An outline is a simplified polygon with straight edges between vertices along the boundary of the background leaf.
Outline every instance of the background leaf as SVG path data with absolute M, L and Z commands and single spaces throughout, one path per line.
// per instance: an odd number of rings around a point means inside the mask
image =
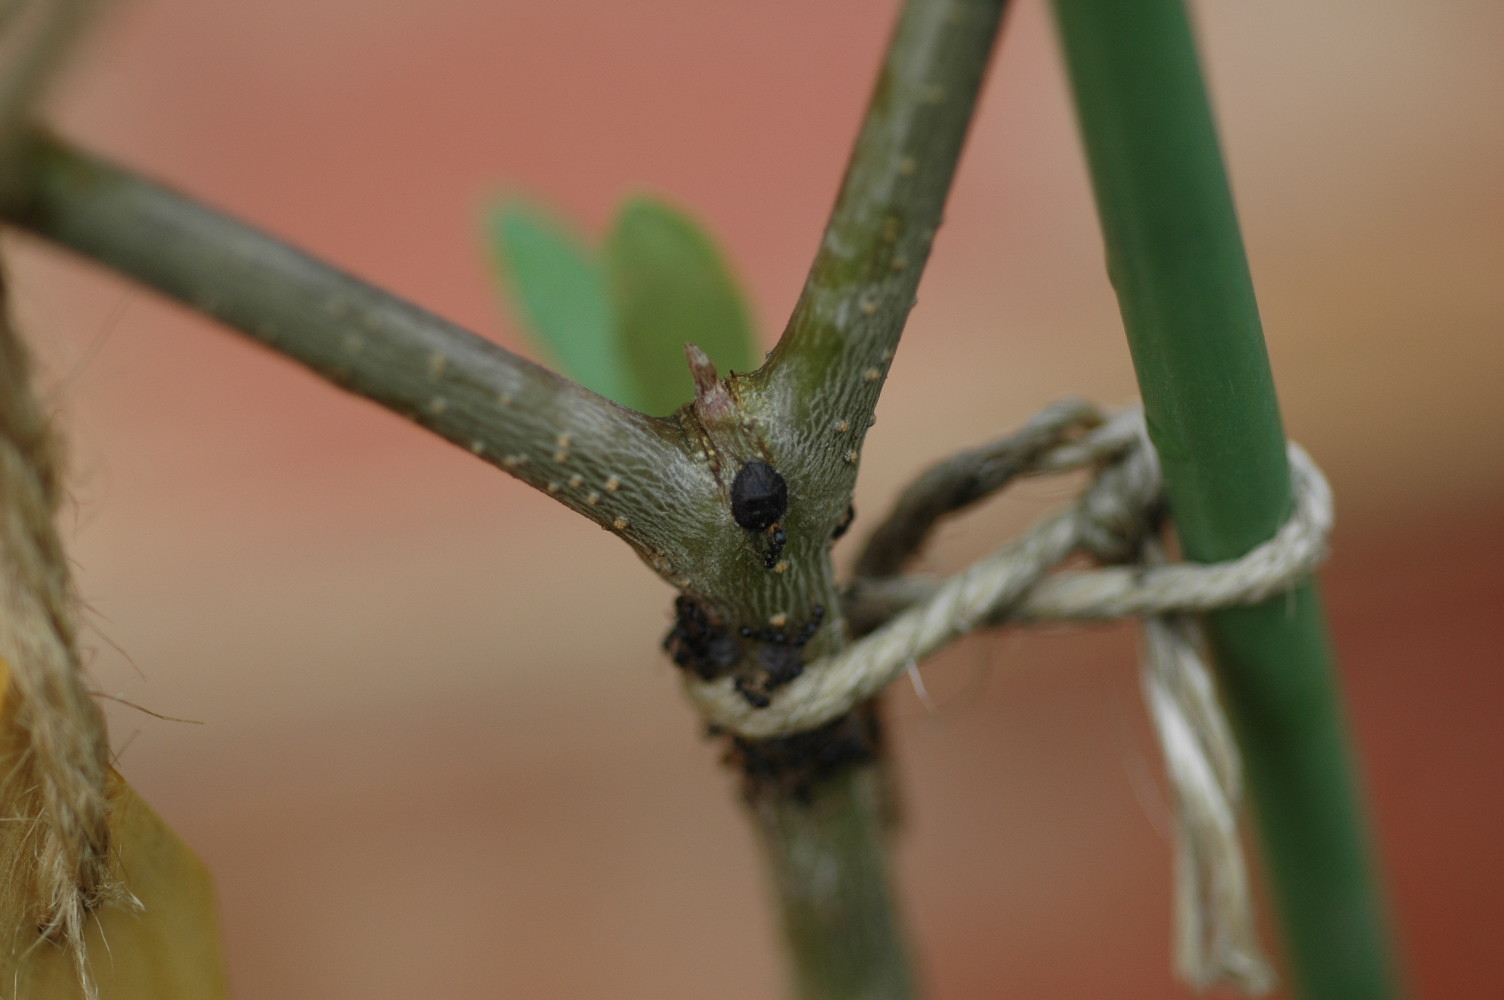
M 534 342 L 548 354 L 560 371 L 594 391 L 629 406 L 638 406 L 630 374 L 622 357 L 604 272 L 595 254 L 561 222 L 523 200 L 507 199 L 492 213 L 488 233 L 496 262 Z
M 757 352 L 748 310 L 720 252 L 704 229 L 683 213 L 662 202 L 638 196 L 622 204 L 605 247 L 605 266 L 620 339 L 618 347 L 637 390 L 636 407 L 652 415 L 666 415 L 693 397 L 693 385 L 683 353 L 684 343 L 697 343 L 723 372 L 756 368 Z

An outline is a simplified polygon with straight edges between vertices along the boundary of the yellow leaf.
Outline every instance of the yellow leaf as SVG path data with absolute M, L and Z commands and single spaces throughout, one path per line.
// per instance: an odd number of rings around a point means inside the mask
M 229 995 L 220 949 L 217 918 L 210 876 L 201 862 L 115 772 L 110 771 L 108 793 L 111 804 L 112 870 L 141 908 L 120 904 L 104 905 L 89 915 L 84 941 L 86 963 L 100 1000 L 221 1000 Z M 7 1000 L 81 1000 L 85 995 L 73 957 L 63 946 L 40 936 L 31 916 L 38 910 L 30 896 L 35 880 L 16 876 L 26 870 L 33 818 L 17 812 L 20 802 L 0 801 L 0 871 L 9 874 L 0 884 L 0 996 Z M 12 774 L 27 745 L 26 734 L 16 727 L 7 666 L 0 660 L 0 776 Z

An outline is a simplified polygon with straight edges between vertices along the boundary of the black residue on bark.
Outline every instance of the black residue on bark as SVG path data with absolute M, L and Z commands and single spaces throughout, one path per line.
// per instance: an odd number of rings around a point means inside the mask
M 851 768 L 868 764 L 879 758 L 882 752 L 881 722 L 874 704 L 869 702 L 838 719 L 810 731 L 768 740 L 755 740 L 729 735 L 725 762 L 741 771 L 743 781 L 743 794 L 750 804 L 772 797 L 809 804 L 818 785 L 842 774 Z
M 851 526 L 856 516 L 856 512 L 853 504 L 849 504 L 841 519 L 834 528 L 831 535 L 831 541 L 836 541 L 845 535 Z
M 823 623 L 826 609 L 817 604 L 809 620 L 795 629 L 763 627 L 758 628 L 742 627 L 738 633 L 743 639 L 757 644 L 753 669 L 738 673 L 734 688 L 752 707 L 761 708 L 770 705 L 772 693 L 801 675 L 805 667 L 804 649 Z
M 695 598 L 682 594 L 675 601 L 675 622 L 662 643 L 676 666 L 708 681 L 734 674 L 734 688 L 752 707 L 761 708 L 770 705 L 772 693 L 802 675 L 805 664 L 805 648 L 826 618 L 824 606 L 817 606 L 806 623 L 781 628 L 744 626 L 733 631 L 716 614 Z
M 691 672 L 704 680 L 713 680 L 731 673 L 741 659 L 741 645 L 735 634 L 697 600 L 681 594 L 675 601 L 675 624 L 664 639 L 663 646 L 677 667 Z
M 735 689 L 754 707 L 767 707 L 772 692 L 803 674 L 805 647 L 823 624 L 825 609 L 817 605 L 808 621 L 779 628 L 746 626 L 733 630 L 697 599 L 683 594 L 675 601 L 675 623 L 662 644 L 677 666 L 706 681 L 735 675 Z M 881 726 L 874 702 L 867 702 L 838 719 L 810 731 L 768 740 L 748 739 L 710 727 L 706 736 L 726 738 L 725 761 L 742 773 L 744 795 L 750 804 L 772 797 L 809 804 L 816 786 L 853 768 L 873 762 L 881 755 Z

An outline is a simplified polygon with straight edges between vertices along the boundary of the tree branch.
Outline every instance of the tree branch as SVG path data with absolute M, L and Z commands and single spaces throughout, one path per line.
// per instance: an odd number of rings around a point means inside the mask
M 681 668 L 718 677 L 734 671 L 754 697 L 797 675 L 805 660 L 838 651 L 846 642 L 828 544 L 850 501 L 862 442 L 925 263 L 1000 21 L 1004 0 L 908 0 L 902 12 L 824 240 L 785 335 L 762 372 L 722 379 L 694 358 L 697 398 L 670 419 L 654 419 L 624 408 L 207 207 L 48 138 L 33 137 L 20 157 L 20 185 L 0 201 L 0 217 L 121 271 L 231 326 L 346 389 L 397 411 L 618 532 L 684 594 L 668 644 Z M 913 992 L 886 869 L 880 734 L 869 704 L 809 738 L 737 743 L 752 811 L 773 870 L 800 993 L 806 998 L 909 997 Z M 787 537 L 784 557 L 767 564 L 771 536 L 735 521 L 729 500 L 738 472 L 753 461 L 766 463 L 788 481 L 787 513 L 769 529 Z
M 764 369 L 729 384 L 737 406 L 736 429 L 755 428 L 762 455 L 788 479 L 790 497 L 785 526 L 792 553 L 791 607 L 806 618 L 813 600 L 829 620 L 808 645 L 810 658 L 837 652 L 847 641 L 833 584 L 829 546 L 833 531 L 846 518 L 863 441 L 931 246 L 1001 19 L 1005 0 L 907 0 L 893 35 L 822 244 L 788 326 Z M 886 772 L 875 706 L 867 704 L 817 732 L 759 744 L 738 741 L 752 815 L 768 860 L 791 957 L 796 995 L 809 1000 L 903 1000 L 915 994 L 885 859 Z M 789 757 L 796 775 L 816 761 L 840 761 L 821 774 L 785 785 Z M 770 776 L 748 766 L 748 751 L 754 760 L 785 759 Z
M 760 796 L 750 793 L 747 802 L 775 889 L 796 997 L 865 1000 L 910 1000 L 916 993 L 893 887 L 886 830 L 892 805 L 888 774 L 879 767 L 849 767 L 826 779 L 806 798 L 787 790 Z M 847 734 L 865 727 L 875 731 L 877 724 L 871 705 L 833 724 Z
M 765 404 L 781 412 L 787 452 L 797 456 L 797 475 L 825 485 L 832 519 L 842 515 L 853 487 L 860 453 L 886 373 L 915 299 L 1005 7 L 1005 0 L 941 0 L 906 3 L 892 38 L 834 208 L 801 295 L 777 347 L 757 377 L 766 394 Z
M 715 483 L 692 457 L 676 421 L 648 417 L 590 392 L 574 382 L 176 192 L 48 137 L 34 135 L 20 152 L 19 185 L 0 207 L 6 220 L 114 268 L 220 321 L 347 390 L 395 411 L 546 493 L 626 540 L 659 572 L 672 580 L 683 576 L 690 555 L 682 539 L 706 520 L 707 508 L 720 503 Z

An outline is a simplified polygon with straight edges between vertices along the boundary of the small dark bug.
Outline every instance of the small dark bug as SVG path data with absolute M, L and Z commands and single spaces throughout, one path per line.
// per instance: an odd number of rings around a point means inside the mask
M 825 616 L 824 606 L 816 605 L 808 622 L 793 628 L 751 627 L 744 626 L 739 629 L 740 636 L 762 644 L 758 652 L 759 674 L 754 676 L 740 675 L 732 686 L 753 708 L 765 708 L 771 703 L 770 693 L 798 678 L 805 671 L 804 648 L 819 630 Z
M 731 494 L 732 515 L 738 525 L 747 530 L 761 532 L 773 526 L 785 513 L 788 503 L 788 490 L 786 481 L 771 465 L 762 461 L 751 461 L 742 466 L 732 483 Z
M 747 530 L 767 534 L 771 545 L 764 559 L 765 568 L 772 569 L 779 563 L 787 537 L 779 522 L 788 507 L 788 487 L 783 477 L 768 463 L 758 460 L 743 464 L 733 481 L 731 491 L 732 518 L 741 527 Z
M 775 523 L 768 531 L 768 535 L 770 543 L 768 552 L 764 555 L 764 569 L 775 569 L 779 564 L 787 539 L 786 533 L 779 524 Z
M 737 643 L 728 630 L 701 603 L 690 597 L 682 594 L 675 601 L 675 624 L 663 641 L 663 646 L 678 667 L 691 671 L 704 680 L 712 680 L 734 667 L 739 657 Z
M 848 530 L 854 520 L 856 512 L 853 504 L 849 504 L 841 520 L 835 527 L 831 536 L 832 541 L 840 539 Z

